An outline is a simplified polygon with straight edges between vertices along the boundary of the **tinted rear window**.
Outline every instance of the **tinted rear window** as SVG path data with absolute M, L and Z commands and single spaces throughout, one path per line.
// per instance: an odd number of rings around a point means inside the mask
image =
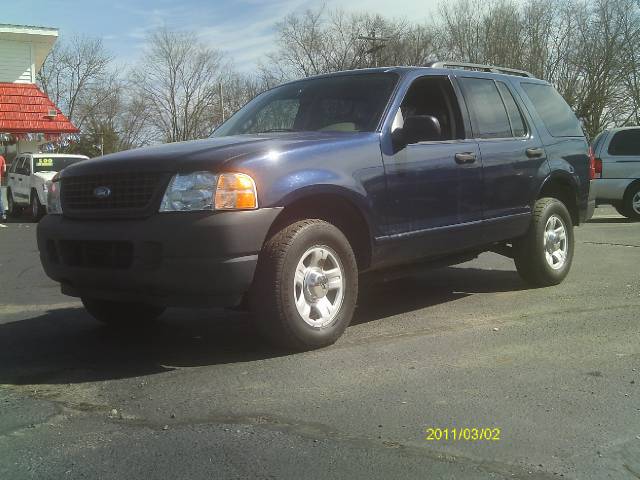
M 571 109 L 563 98 L 552 86 L 541 84 L 523 83 L 521 85 L 550 134 L 555 137 L 584 136 L 579 121 Z
M 473 120 L 476 136 L 480 138 L 506 138 L 512 136 L 511 125 L 502 99 L 493 80 L 472 78 L 461 78 L 460 80 Z
M 512 94 L 506 84 L 502 82 L 496 82 L 497 85 L 500 92 L 506 108 L 512 128 L 513 137 L 521 137 L 526 135 L 527 131 L 522 115 L 516 102 Z
M 623 130 L 616 133 L 611 142 L 608 149 L 608 153 L 611 155 L 624 156 L 640 156 L 640 129 L 632 129 L 628 130 Z
M 596 136 L 592 143 L 592 147 L 593 151 L 597 153 L 597 151 L 606 135 L 606 131 L 603 131 Z

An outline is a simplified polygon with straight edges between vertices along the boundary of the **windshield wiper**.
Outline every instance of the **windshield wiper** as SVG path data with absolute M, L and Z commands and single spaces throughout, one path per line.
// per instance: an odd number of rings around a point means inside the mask
M 255 132 L 259 134 L 264 133 L 283 132 L 295 132 L 299 131 L 294 129 L 288 128 L 271 128 L 273 129 L 269 129 L 261 131 Z

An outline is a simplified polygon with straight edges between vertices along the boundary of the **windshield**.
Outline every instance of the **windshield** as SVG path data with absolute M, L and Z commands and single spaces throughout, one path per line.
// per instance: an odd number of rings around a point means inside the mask
M 336 76 L 305 80 L 281 86 L 263 93 L 250 102 L 213 133 L 213 137 L 274 132 L 307 131 L 328 131 L 367 132 L 375 130 L 392 91 L 399 77 L 393 73 L 373 73 Z
M 59 172 L 64 168 L 79 161 L 83 160 L 83 158 L 71 157 L 43 157 L 39 158 L 34 158 L 33 160 L 34 172 L 50 172 L 48 171 Z

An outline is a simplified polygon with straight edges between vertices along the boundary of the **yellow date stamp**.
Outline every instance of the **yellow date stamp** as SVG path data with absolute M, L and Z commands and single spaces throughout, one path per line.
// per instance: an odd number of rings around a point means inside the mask
M 461 441 L 472 442 L 491 442 L 500 441 L 501 437 L 501 429 L 497 427 L 448 427 L 444 428 L 436 427 L 429 427 L 425 429 L 425 441 L 432 441 L 457 442 Z

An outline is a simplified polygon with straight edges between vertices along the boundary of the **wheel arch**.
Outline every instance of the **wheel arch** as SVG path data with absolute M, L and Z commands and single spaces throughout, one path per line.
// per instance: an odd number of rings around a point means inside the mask
M 318 218 L 333 224 L 343 232 L 349 241 L 354 251 L 359 269 L 365 269 L 370 265 L 373 249 L 371 223 L 367 208 L 362 205 L 366 202 L 353 192 L 347 189 L 330 185 L 302 187 L 288 195 L 284 200 L 284 207 L 271 226 L 266 236 L 267 240 L 276 232 L 293 221 L 310 218 Z
M 631 189 L 640 186 L 640 178 L 633 180 L 632 182 L 628 184 L 624 191 L 623 196 L 623 200 L 626 196 L 631 190 Z
M 555 198 L 561 201 L 567 208 L 571 216 L 572 221 L 575 226 L 580 224 L 579 202 L 578 195 L 579 189 L 574 177 L 567 173 L 557 171 L 548 176 L 542 184 L 536 197 L 536 199 L 547 197 Z

